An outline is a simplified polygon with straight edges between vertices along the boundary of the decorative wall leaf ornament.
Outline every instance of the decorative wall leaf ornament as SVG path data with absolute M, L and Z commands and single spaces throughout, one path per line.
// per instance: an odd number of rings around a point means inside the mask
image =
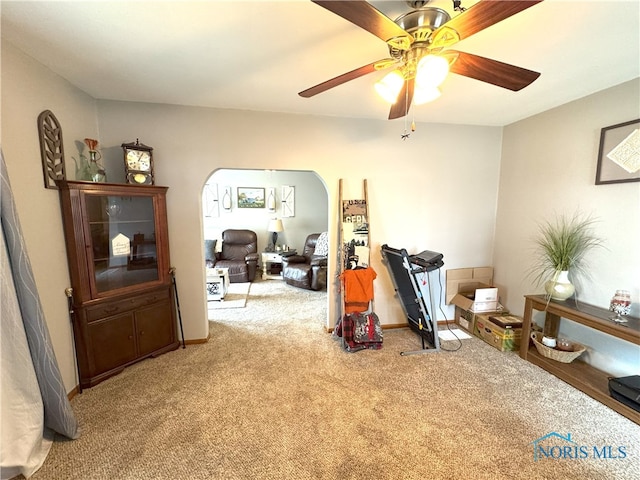
M 63 142 L 62 129 L 55 115 L 49 110 L 44 110 L 38 117 L 37 121 L 43 171 L 44 183 L 45 188 L 56 189 L 58 188 L 55 182 L 66 178 Z

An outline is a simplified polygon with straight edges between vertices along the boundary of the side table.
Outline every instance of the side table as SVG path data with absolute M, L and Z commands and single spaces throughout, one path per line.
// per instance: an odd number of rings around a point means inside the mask
M 207 301 L 219 301 L 223 300 L 227 292 L 230 281 L 229 279 L 228 268 L 212 268 L 206 270 L 206 279 Z
M 262 266 L 262 280 L 271 279 L 275 279 L 282 280 L 282 257 L 280 253 L 274 252 L 262 252 L 261 256 Z

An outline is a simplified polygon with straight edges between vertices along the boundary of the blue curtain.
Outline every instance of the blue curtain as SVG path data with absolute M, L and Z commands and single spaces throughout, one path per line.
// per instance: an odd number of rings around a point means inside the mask
M 10 268 L 22 322 L 44 409 L 44 428 L 43 435 L 47 434 L 47 429 L 73 439 L 79 437 L 79 428 L 64 387 L 48 331 L 23 237 L 3 156 L 0 150 L 1 170 L 1 183 L 0 187 L 1 203 L 1 223 L 6 252 L 0 252 L 0 256 L 6 254 L 8 262 L 3 262 Z M 12 362 L 2 361 L 3 376 L 7 369 L 13 368 Z M 8 324 L 9 319 L 2 318 L 3 327 Z

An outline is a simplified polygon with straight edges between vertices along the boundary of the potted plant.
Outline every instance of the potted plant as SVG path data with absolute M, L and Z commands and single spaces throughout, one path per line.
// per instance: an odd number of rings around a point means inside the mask
M 540 224 L 540 231 L 534 239 L 536 246 L 536 260 L 530 272 L 536 285 L 544 284 L 546 293 L 554 300 L 565 300 L 573 295 L 575 291 L 575 287 L 569 279 L 569 273 L 574 280 L 577 276 L 590 276 L 586 266 L 585 256 L 588 251 L 603 244 L 602 240 L 593 234 L 593 226 L 596 221 L 590 216 L 576 213 L 571 216 L 561 215 L 556 217 L 554 221 L 547 221 Z

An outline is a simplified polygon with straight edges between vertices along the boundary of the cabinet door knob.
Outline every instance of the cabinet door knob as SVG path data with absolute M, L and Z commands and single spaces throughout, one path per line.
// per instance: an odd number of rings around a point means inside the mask
M 141 336 L 144 335 L 144 331 L 140 331 L 140 334 Z
M 105 307 L 104 309 L 105 313 L 112 313 L 118 311 L 118 307 L 116 306 L 112 307 Z

